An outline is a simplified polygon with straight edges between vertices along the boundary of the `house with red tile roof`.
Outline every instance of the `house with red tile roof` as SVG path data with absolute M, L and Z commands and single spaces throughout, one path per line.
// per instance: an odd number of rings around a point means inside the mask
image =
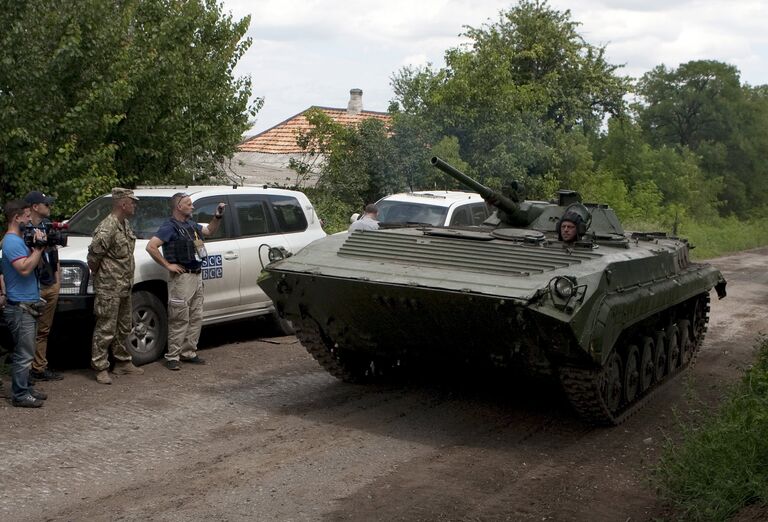
M 356 125 L 369 118 L 375 118 L 389 124 L 391 117 L 388 113 L 363 110 L 361 89 L 351 89 L 347 109 L 316 106 L 311 107 L 256 135 L 246 139 L 239 145 L 239 149 L 225 169 L 230 177 L 246 184 L 260 184 L 292 186 L 297 184 L 297 173 L 287 167 L 291 158 L 300 161 L 305 159 L 305 154 L 297 143 L 297 136 L 312 129 L 305 113 L 312 109 L 320 110 L 336 122 L 345 125 Z M 305 184 L 313 185 L 317 178 L 311 178 Z

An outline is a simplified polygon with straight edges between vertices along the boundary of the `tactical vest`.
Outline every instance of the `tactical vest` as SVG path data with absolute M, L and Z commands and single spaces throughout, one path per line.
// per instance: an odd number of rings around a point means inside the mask
M 188 267 L 193 266 L 200 263 L 196 256 L 195 239 L 199 237 L 196 229 L 192 226 L 185 223 L 180 223 L 175 220 L 170 220 L 177 233 L 177 239 L 166 242 L 162 245 L 163 255 L 168 262 Z

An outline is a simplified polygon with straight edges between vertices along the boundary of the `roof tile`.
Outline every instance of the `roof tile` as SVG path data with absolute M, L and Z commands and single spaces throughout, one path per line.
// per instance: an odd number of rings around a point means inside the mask
M 239 146 L 240 152 L 257 152 L 275 154 L 286 154 L 303 152 L 296 142 L 299 132 L 305 132 L 311 130 L 311 125 L 304 115 L 308 109 L 244 141 Z M 358 124 L 366 119 L 373 118 L 387 123 L 391 122 L 391 116 L 387 113 L 371 111 L 363 111 L 357 114 L 351 114 L 345 109 L 318 107 L 313 107 L 310 109 L 319 109 L 336 122 L 348 126 Z

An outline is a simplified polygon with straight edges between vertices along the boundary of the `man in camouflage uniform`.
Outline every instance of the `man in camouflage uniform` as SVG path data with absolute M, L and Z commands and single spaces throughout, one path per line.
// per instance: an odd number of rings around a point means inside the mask
M 144 370 L 132 364 L 132 358 L 123 343 L 131 331 L 132 321 L 131 293 L 134 275 L 134 250 L 136 238 L 127 219 L 134 215 L 138 199 L 131 190 L 123 188 L 112 188 L 112 212 L 97 226 L 88 250 L 87 263 L 93 275 L 93 284 L 95 295 L 94 314 L 96 318 L 92 346 L 92 368 L 97 371 L 96 380 L 102 384 L 111 384 L 112 380 L 108 372 L 109 366 L 108 356 L 110 349 L 116 359 L 114 374 L 142 374 Z

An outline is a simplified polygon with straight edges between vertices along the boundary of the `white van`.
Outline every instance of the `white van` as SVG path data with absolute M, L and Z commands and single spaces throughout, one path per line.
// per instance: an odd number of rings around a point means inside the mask
M 473 226 L 480 225 L 491 215 L 492 211 L 479 194 L 470 192 L 452 191 L 415 191 L 417 192 L 401 193 L 386 196 L 375 203 L 378 209 L 378 221 L 383 224 L 425 224 L 435 226 Z M 359 214 L 353 214 L 351 221 L 359 219 Z
M 160 357 L 164 352 L 167 340 L 167 271 L 151 259 L 145 249 L 148 241 L 171 214 L 169 202 L 173 193 L 184 192 L 190 196 L 195 207 L 192 219 L 201 224 L 210 222 L 220 201 L 227 204 L 222 224 L 215 235 L 206 239 L 207 256 L 203 264 L 204 296 L 204 325 L 275 313 L 272 302 L 256 284 L 261 270 L 269 262 L 268 255 L 270 247 L 282 247 L 290 255 L 311 242 L 326 235 L 311 203 L 303 193 L 284 189 L 231 186 L 189 186 L 165 188 L 139 188 L 134 191 L 139 200 L 135 215 L 130 221 L 136 235 L 134 284 L 132 297 L 133 315 L 133 330 L 126 344 L 137 364 L 147 363 Z M 90 202 L 68 221 L 68 245 L 59 249 L 61 269 L 61 287 L 55 322 L 66 321 L 66 315 L 92 314 L 94 296 L 86 260 L 94 229 L 112 211 L 111 195 L 105 195 Z M 279 327 L 291 334 L 291 324 L 277 317 Z

